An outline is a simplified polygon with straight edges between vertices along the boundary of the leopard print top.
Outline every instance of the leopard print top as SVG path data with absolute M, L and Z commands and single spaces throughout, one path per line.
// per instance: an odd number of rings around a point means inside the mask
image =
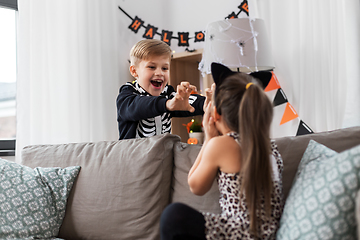
M 206 223 L 206 237 L 208 240 L 213 239 L 255 239 L 255 236 L 249 232 L 250 222 L 244 194 L 239 195 L 241 180 L 238 173 L 226 173 L 219 171 L 218 178 L 218 183 L 220 194 L 219 202 L 222 212 L 221 214 L 203 213 Z M 274 140 L 272 143 L 272 153 L 273 183 L 273 192 L 271 198 L 271 202 L 272 210 L 270 219 L 265 218 L 265 214 L 264 205 L 262 205 L 261 213 L 261 217 L 263 221 L 261 225 L 261 239 L 275 239 L 283 207 L 282 196 L 282 182 L 281 178 L 283 169 L 283 162 Z M 238 141 L 238 135 L 235 133 L 228 134 Z

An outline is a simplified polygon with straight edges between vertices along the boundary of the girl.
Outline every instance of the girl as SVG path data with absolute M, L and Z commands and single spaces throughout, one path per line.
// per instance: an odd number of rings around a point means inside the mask
M 194 164 L 188 173 L 188 182 L 191 190 L 194 194 L 203 195 L 209 190 L 214 180 L 217 179 L 219 188 L 221 194 L 219 202 L 222 210 L 222 214 L 201 213 L 184 204 L 176 203 L 169 205 L 164 211 L 161 218 L 161 240 L 179 239 L 274 239 L 278 228 L 282 209 L 282 187 L 281 176 L 283 167 L 281 157 L 274 142 L 270 141 L 270 128 L 273 107 L 270 101 L 261 88 L 249 74 L 234 72 L 221 64 L 213 63 L 211 67 L 215 85 L 213 103 L 209 102 L 206 107 L 203 122 L 205 134 L 205 141 Z

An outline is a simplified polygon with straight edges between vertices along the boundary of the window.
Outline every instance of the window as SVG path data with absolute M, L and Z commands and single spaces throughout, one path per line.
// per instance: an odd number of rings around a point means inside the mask
M 17 0 L 0 0 L 0 67 L 0 156 L 9 155 L 15 155 L 16 124 L 16 65 L 16 20 Z

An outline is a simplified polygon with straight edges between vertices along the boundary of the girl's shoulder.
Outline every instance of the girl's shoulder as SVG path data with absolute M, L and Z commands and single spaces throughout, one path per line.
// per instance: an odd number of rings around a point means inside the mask
M 233 138 L 227 135 L 222 136 L 214 137 L 209 142 L 207 149 L 217 163 L 218 166 L 221 172 L 230 173 L 236 173 L 240 171 L 241 154 L 241 150 L 240 146 L 237 141 Z
M 235 138 L 230 137 L 227 135 L 221 135 L 223 136 L 219 136 L 211 138 L 207 143 L 205 151 L 210 152 L 215 155 L 225 155 L 227 152 L 232 151 L 239 151 L 240 147 L 240 145 L 233 139 Z
M 218 136 L 211 138 L 209 142 L 213 142 L 214 146 L 215 144 L 220 145 L 225 145 L 229 144 L 234 145 L 231 143 L 234 143 L 236 147 L 236 145 L 238 145 L 234 138 L 232 136 L 228 135 L 220 135 L 222 136 Z

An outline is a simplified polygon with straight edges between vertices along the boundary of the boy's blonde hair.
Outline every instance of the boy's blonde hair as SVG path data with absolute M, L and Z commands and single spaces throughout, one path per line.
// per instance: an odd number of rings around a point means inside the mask
M 131 65 L 137 66 L 141 60 L 146 60 L 154 56 L 161 56 L 168 55 L 170 60 L 171 58 L 171 53 L 172 53 L 171 49 L 168 44 L 160 40 L 154 39 L 146 39 L 140 41 L 133 46 L 130 52 L 130 59 Z

